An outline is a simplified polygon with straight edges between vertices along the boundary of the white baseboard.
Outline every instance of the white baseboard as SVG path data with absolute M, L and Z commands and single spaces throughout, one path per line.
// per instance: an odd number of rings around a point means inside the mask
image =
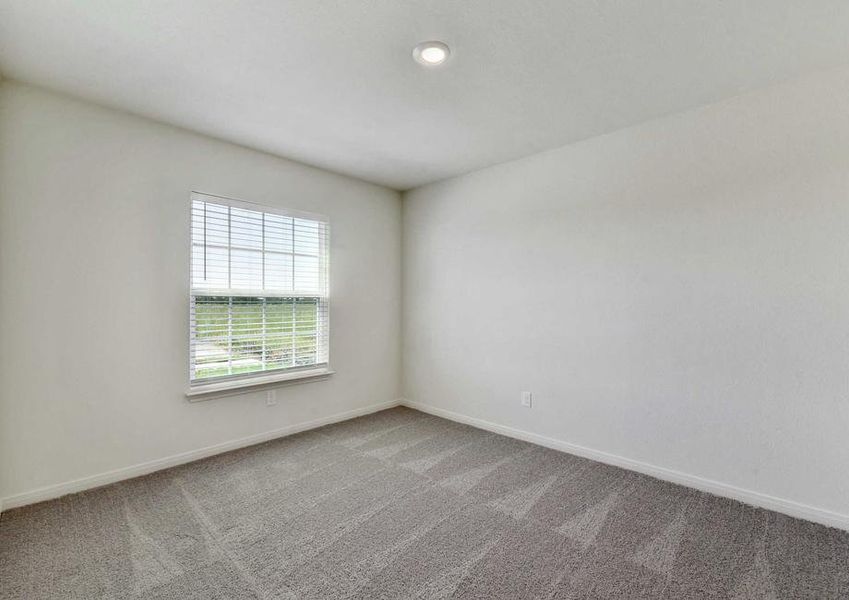
M 289 426 L 179 454 L 70 481 L 40 488 L 0 499 L 0 511 L 23 506 L 94 488 L 158 471 L 248 446 L 283 437 L 398 406 L 401 400 L 388 401 Z
M 524 441 L 633 471 L 719 496 L 734 499 L 750 505 L 775 511 L 790 516 L 849 531 L 849 516 L 761 493 L 693 475 L 635 460 L 536 434 L 447 410 L 408 400 L 402 399 L 400 404 L 416 410 Z
M 664 480 L 788 515 L 794 517 L 849 531 L 849 516 L 772 496 L 593 449 L 439 408 L 403 399 L 377 404 L 282 428 L 131 466 L 59 484 L 44 487 L 0 499 L 0 512 L 129 479 L 237 449 L 402 405 L 427 413 L 510 437 L 644 474 Z

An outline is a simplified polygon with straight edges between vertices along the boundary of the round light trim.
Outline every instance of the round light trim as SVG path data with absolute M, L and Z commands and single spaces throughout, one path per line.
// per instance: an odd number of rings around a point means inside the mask
M 445 43 L 437 41 L 429 41 L 418 44 L 413 51 L 413 58 L 419 63 L 425 66 L 432 67 L 441 65 L 447 60 L 450 54 L 450 49 Z

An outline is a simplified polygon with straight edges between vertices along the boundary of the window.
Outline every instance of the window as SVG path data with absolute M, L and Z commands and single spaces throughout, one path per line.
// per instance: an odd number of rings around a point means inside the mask
M 193 385 L 229 380 L 249 380 L 262 376 L 328 366 L 328 222 L 321 217 L 260 206 L 193 192 L 191 214 L 190 380 Z

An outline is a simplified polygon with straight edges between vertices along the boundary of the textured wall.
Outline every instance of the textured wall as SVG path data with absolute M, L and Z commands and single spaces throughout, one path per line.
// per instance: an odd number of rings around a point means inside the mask
M 414 401 L 738 487 L 849 515 L 849 152 L 849 70 L 839 70 L 796 81 L 415 190 L 404 195 L 404 395 Z M 535 407 L 529 410 L 520 406 L 521 390 L 535 393 Z
M 397 398 L 399 390 L 400 298 L 400 200 L 396 192 L 11 82 L 0 84 L 0 405 L 0 497 L 169 456 Z M 263 392 L 190 404 L 183 395 L 188 383 L 188 276 L 189 194 L 191 189 L 328 215 L 331 222 L 331 364 L 337 372 L 330 380 L 278 389 L 278 405 L 266 408 Z

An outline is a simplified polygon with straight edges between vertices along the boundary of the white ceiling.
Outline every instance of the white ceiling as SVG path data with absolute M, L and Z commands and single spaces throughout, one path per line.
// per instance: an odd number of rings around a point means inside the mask
M 849 63 L 849 3 L 845 0 L 450 0 L 138 0 L 1 0 L 0 5 L 0 70 L 5 76 L 30 82 L 401 190 L 610 131 L 812 71 Z M 413 45 L 433 38 L 449 43 L 454 53 L 445 67 L 428 71 L 410 59 Z

